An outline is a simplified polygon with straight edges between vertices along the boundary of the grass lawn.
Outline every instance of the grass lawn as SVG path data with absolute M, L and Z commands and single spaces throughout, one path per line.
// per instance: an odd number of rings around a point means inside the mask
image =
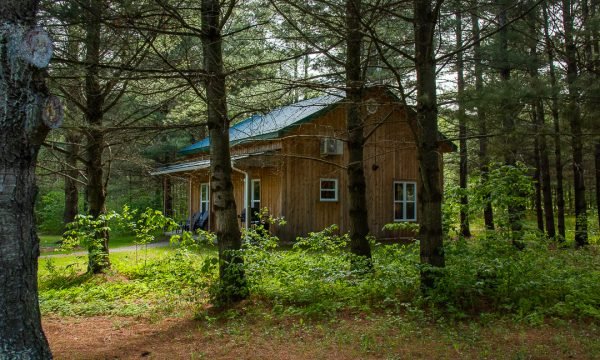
M 42 249 L 42 253 L 54 252 L 58 245 L 58 243 L 62 237 L 62 235 L 43 234 L 39 234 L 40 241 L 40 245 Z M 110 248 L 118 248 L 128 246 L 135 245 L 135 236 L 128 234 L 111 234 L 110 240 L 109 244 Z M 69 253 L 69 251 L 61 251 L 58 253 Z

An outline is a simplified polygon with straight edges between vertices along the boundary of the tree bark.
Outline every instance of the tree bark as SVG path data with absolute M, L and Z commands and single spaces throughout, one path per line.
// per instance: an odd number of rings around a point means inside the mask
M 563 182 L 563 170 L 560 134 L 560 122 L 558 102 L 558 90 L 554 64 L 554 53 L 551 40 L 549 33 L 549 22 L 547 4 L 544 2 L 542 8 L 544 20 L 544 36 L 546 47 L 551 87 L 551 109 L 554 131 L 554 145 L 556 181 L 556 198 L 557 220 L 558 235 L 559 241 L 564 241 L 566 228 L 565 225 L 565 206 Z
M 421 263 L 429 266 L 421 268 L 421 288 L 426 291 L 434 286 L 437 278 L 436 268 L 441 268 L 445 266 L 443 243 L 441 204 L 442 200 L 440 162 L 441 156 L 438 147 L 438 118 L 436 83 L 436 64 L 434 56 L 434 33 L 438 17 L 437 9 L 432 8 L 432 2 L 423 0 L 414 0 L 414 9 L 415 63 L 417 78 L 417 117 L 418 131 L 417 135 L 419 170 L 420 180 L 419 185 L 418 198 L 420 221 L 420 255 Z
M 541 165 L 539 144 L 537 136 L 534 140 L 534 155 L 535 169 L 533 178 L 535 190 L 535 206 L 537 225 L 538 230 L 543 233 L 544 231 L 544 214 L 542 206 L 542 188 L 540 170 Z
M 573 163 L 573 183 L 575 203 L 575 242 L 578 247 L 588 245 L 587 218 L 587 207 L 585 195 L 584 170 L 583 157 L 582 128 L 582 122 L 580 108 L 578 103 L 579 97 L 579 90 L 576 83 L 578 78 L 577 51 L 573 38 L 573 18 L 571 12 L 571 0 L 562 0 L 562 7 L 565 47 L 564 58 L 567 70 L 566 76 L 568 92 L 568 101 L 566 115 L 570 125 L 571 131 L 571 139 Z
M 546 139 L 544 121 L 544 111 L 542 99 L 537 99 L 535 113 L 539 130 L 538 132 L 540 160 L 540 170 L 543 199 L 543 203 L 545 223 L 545 228 L 547 236 L 551 238 L 555 238 L 556 234 L 552 196 L 550 169 L 550 164 Z
M 77 158 L 79 154 L 79 145 L 80 137 L 71 132 L 66 135 L 67 146 L 66 147 L 67 153 L 65 159 L 65 172 L 64 183 L 65 203 L 65 207 L 63 215 L 63 221 L 65 225 L 74 221 L 75 217 L 78 213 L 78 205 L 79 197 L 77 183 L 77 179 L 79 175 L 79 171 L 77 168 Z
M 346 110 L 347 116 L 349 162 L 347 170 L 348 179 L 350 233 L 350 249 L 353 254 L 369 259 L 371 258 L 371 250 L 367 237 L 369 233 L 366 193 L 366 182 L 364 171 L 363 153 L 365 140 L 363 131 L 364 125 L 361 114 L 362 91 L 364 84 L 362 77 L 361 56 L 362 37 L 361 28 L 361 0 L 346 0 L 346 44 L 347 48 L 346 65 L 346 97 L 348 101 Z
M 52 359 L 51 353 L 41 325 L 41 319 L 38 301 L 37 276 L 39 251 L 39 240 L 36 233 L 34 215 L 34 204 L 37 191 L 35 175 L 35 167 L 39 149 L 49 130 L 42 122 L 41 115 L 43 102 L 49 95 L 44 79 L 45 71 L 27 63 L 19 56 L 19 47 L 23 45 L 25 32 L 34 28 L 38 2 L 34 0 L 5 0 L 0 5 L 0 95 L 0 151 L 0 359 Z
M 215 222 L 219 251 L 220 293 L 217 300 L 224 305 L 237 302 L 249 296 L 243 268 L 243 260 L 240 253 L 241 245 L 241 234 L 238 223 L 236 205 L 233 192 L 233 184 L 231 178 L 232 169 L 229 142 L 229 120 L 227 112 L 227 107 L 225 77 L 223 71 L 222 39 L 220 18 L 221 8 L 219 0 L 202 0 L 201 4 L 202 20 L 202 34 L 201 38 L 204 58 L 204 66 L 206 73 L 207 126 L 209 131 L 210 141 L 211 167 L 211 187 L 215 217 Z
M 506 0 L 497 0 L 496 2 L 499 7 L 498 26 L 500 27 L 499 36 L 499 52 L 498 56 L 499 62 L 499 71 L 500 79 L 504 86 L 502 100 L 504 104 L 500 110 L 502 119 L 502 126 L 504 134 L 504 161 L 507 166 L 516 166 L 516 155 L 519 144 L 515 142 L 515 111 L 514 94 L 510 93 L 511 65 L 508 56 L 508 30 L 507 11 L 508 5 Z M 521 206 L 513 204 L 508 206 L 508 218 L 511 230 L 511 236 L 513 244 L 519 249 L 524 246 L 521 242 L 522 234 L 522 221 L 525 209 Z
M 465 85 L 463 51 L 457 53 L 456 65 L 457 69 L 457 90 L 458 110 L 457 114 L 459 123 L 459 155 L 460 159 L 459 164 L 459 186 L 465 192 L 461 196 L 460 200 L 461 204 L 460 213 L 460 232 L 463 237 L 471 237 L 468 213 L 468 205 L 469 205 L 467 193 L 468 169 L 467 135 L 466 116 L 464 104 L 464 95 Z M 461 49 L 463 45 L 462 34 L 462 14 L 459 8 L 456 18 L 457 22 L 456 29 L 456 48 Z
M 86 132 L 87 138 L 86 150 L 87 154 L 86 172 L 88 177 L 86 188 L 87 203 L 89 207 L 88 211 L 90 215 L 96 218 L 105 212 L 106 191 L 105 187 L 102 157 L 104 146 L 104 134 L 101 128 L 104 115 L 103 107 L 105 98 L 99 81 L 100 41 L 102 5 L 99 0 L 89 0 L 86 7 L 86 37 L 85 41 L 86 53 L 86 64 L 85 88 L 86 102 L 85 117 L 89 127 Z M 104 232 L 98 239 L 98 244 L 94 244 L 89 247 L 88 264 L 88 270 L 93 273 L 100 273 L 110 268 L 109 251 L 108 243 L 109 243 L 108 233 Z
M 595 148 L 595 166 L 596 174 L 595 178 L 596 182 L 596 207 L 598 219 L 598 225 L 600 229 L 600 140 L 596 143 Z
M 540 190 L 543 196 L 543 220 L 538 220 L 538 225 L 545 222 L 545 230 L 548 237 L 555 238 L 556 234 L 554 218 L 549 161 L 544 122 L 544 107 L 542 98 L 543 94 L 535 94 L 534 100 L 532 106 L 536 137 L 535 141 L 538 149 L 538 159 L 537 166 L 539 170 L 538 180 L 540 185 Z M 538 36 L 538 27 L 537 23 L 539 12 L 533 12 L 529 20 L 531 36 L 532 36 L 530 47 L 531 65 L 529 70 L 532 82 L 532 88 L 536 89 L 540 89 L 539 82 L 538 70 L 540 62 L 537 54 Z M 543 233 L 544 228 L 540 229 Z
M 479 170 L 481 174 L 481 180 L 484 185 L 487 180 L 489 160 L 487 148 L 488 148 L 487 117 L 484 108 L 480 101 L 477 107 L 477 118 L 479 126 L 479 149 L 478 153 L 479 163 Z M 479 20 L 478 16 L 474 13 L 471 18 L 472 22 L 473 35 L 474 47 L 473 45 L 474 59 L 475 89 L 477 94 L 483 94 L 483 70 L 481 49 L 480 40 L 480 33 Z M 494 218 L 490 194 L 485 195 L 486 200 L 484 206 L 484 222 L 486 230 L 494 230 Z

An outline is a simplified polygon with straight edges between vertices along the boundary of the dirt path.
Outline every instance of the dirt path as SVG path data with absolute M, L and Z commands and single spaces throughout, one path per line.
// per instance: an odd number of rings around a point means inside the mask
M 43 253 L 39 258 L 57 258 L 71 256 L 81 256 L 89 254 L 87 251 L 76 251 L 71 253 L 59 254 L 53 254 Z M 127 252 L 136 250 L 136 245 L 127 246 L 112 248 L 110 250 L 111 253 Z M 153 248 L 166 247 L 170 245 L 170 241 L 163 241 L 159 242 L 151 243 L 146 246 L 149 248 Z M 137 245 L 138 250 L 143 249 L 143 245 Z

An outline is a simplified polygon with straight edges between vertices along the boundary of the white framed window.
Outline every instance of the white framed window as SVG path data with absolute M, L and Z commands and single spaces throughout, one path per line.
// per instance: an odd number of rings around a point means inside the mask
M 200 212 L 208 212 L 210 207 L 210 188 L 209 183 L 201 183 L 200 186 Z
M 417 215 L 417 203 L 416 182 L 395 181 L 393 185 L 394 187 L 394 221 L 416 221 Z
M 334 202 L 338 201 L 338 179 L 324 178 L 320 178 L 320 202 Z
M 261 206 L 261 186 L 260 179 L 252 179 L 251 182 L 250 206 L 251 210 L 254 211 L 260 210 Z

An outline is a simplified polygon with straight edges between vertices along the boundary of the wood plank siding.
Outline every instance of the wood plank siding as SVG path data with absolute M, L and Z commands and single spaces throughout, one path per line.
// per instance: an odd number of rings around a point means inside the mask
M 328 111 L 295 127 L 274 140 L 255 140 L 232 147 L 232 155 L 258 154 L 233 161 L 235 167 L 249 173 L 251 179 L 260 179 L 261 191 L 261 207 L 268 207 L 273 216 L 284 216 L 288 225 L 270 230 L 284 241 L 290 241 L 309 232 L 318 231 L 332 224 L 339 225 L 341 232 L 347 232 L 349 223 L 346 167 L 348 159 L 345 124 L 346 112 L 343 100 Z M 370 134 L 365 146 L 365 156 L 364 167 L 366 175 L 369 224 L 371 233 L 378 238 L 405 236 L 409 234 L 392 234 L 382 230 L 383 225 L 394 221 L 394 181 L 418 182 L 418 165 L 415 139 L 406 109 L 386 92 L 375 88 L 367 92 L 363 113 L 365 119 L 365 134 Z M 197 212 L 200 206 L 200 183 L 209 182 L 208 168 L 192 172 L 192 211 Z M 338 201 L 320 201 L 320 179 L 338 179 Z M 343 155 L 320 155 L 320 140 L 326 136 L 344 141 Z M 236 204 L 239 214 L 244 205 L 244 175 L 234 171 L 233 178 Z M 198 160 L 207 154 L 192 157 Z

